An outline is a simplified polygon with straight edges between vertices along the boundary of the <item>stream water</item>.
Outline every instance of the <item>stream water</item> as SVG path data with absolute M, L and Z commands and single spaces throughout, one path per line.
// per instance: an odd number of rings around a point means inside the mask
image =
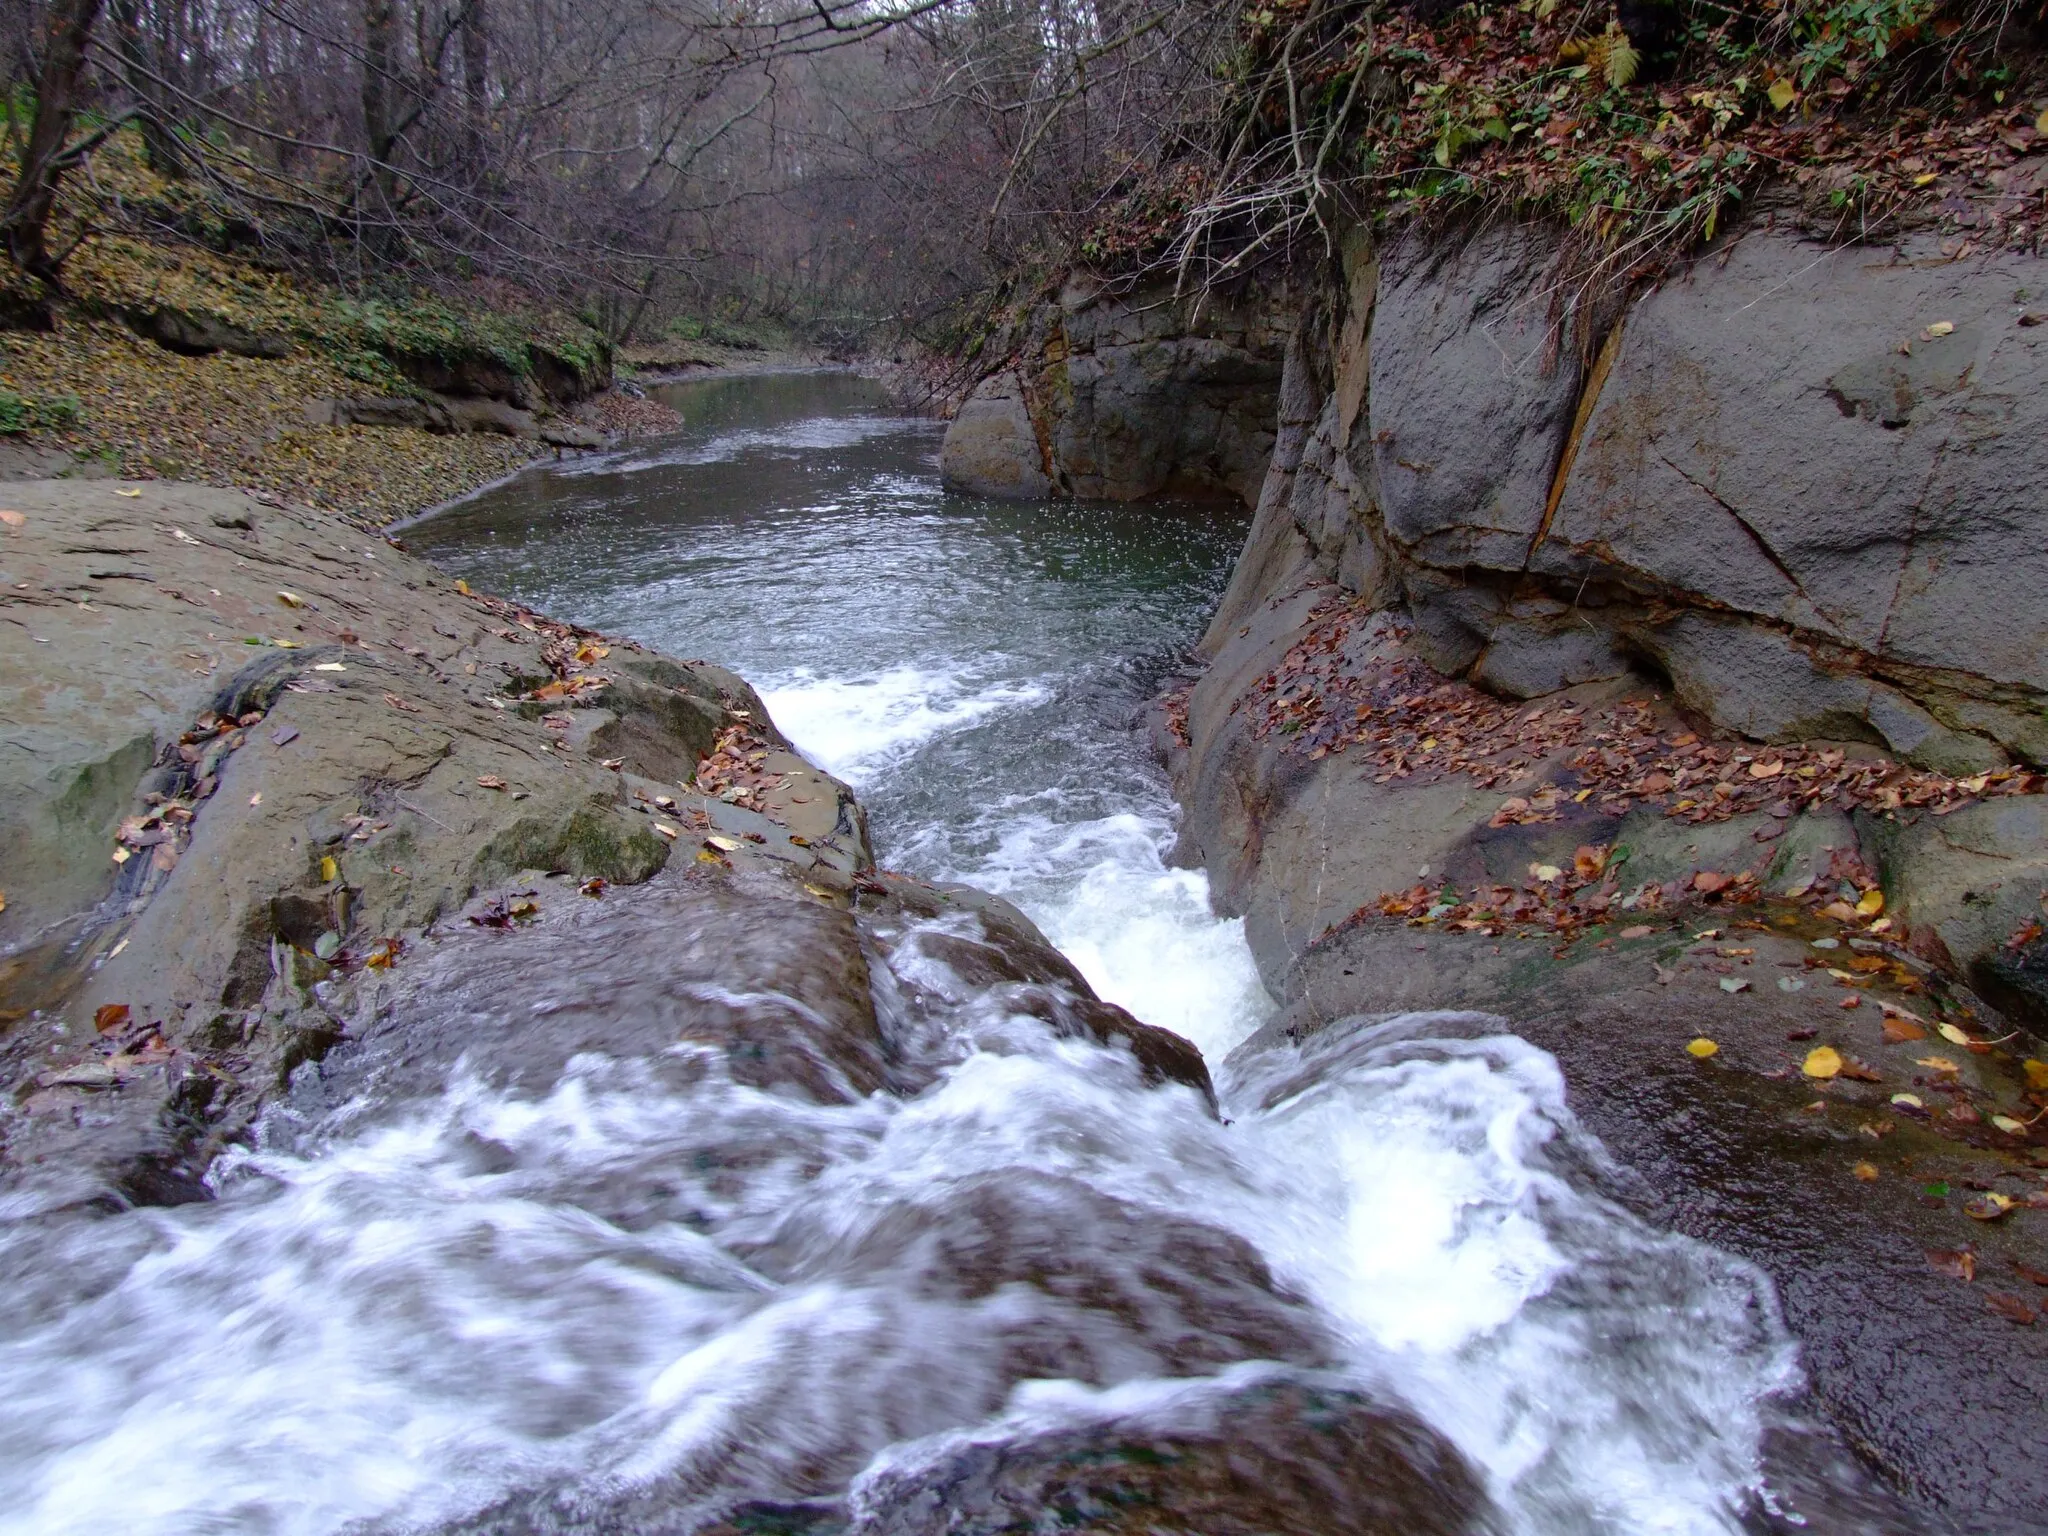
M 1720 1253 L 1645 1227 L 1602 1193 L 1602 1153 L 1573 1123 L 1554 1062 L 1511 1036 L 1416 1016 L 1338 1037 L 1318 1054 L 1225 1059 L 1267 1013 L 1239 927 L 1211 915 L 1202 876 L 1167 866 L 1174 810 L 1131 719 L 1220 592 L 1244 522 L 1219 507 L 1002 506 L 940 489 L 933 424 L 893 416 L 860 380 L 824 373 L 706 381 L 672 392 L 689 426 L 679 438 L 522 478 L 411 532 L 410 541 L 482 587 L 748 675 L 794 741 L 861 791 L 885 865 L 999 891 L 1021 906 L 1109 999 L 1198 1043 L 1216 1071 L 1222 1118 L 1191 1089 L 1145 1087 L 1118 1053 L 991 1018 L 985 997 L 903 935 L 875 982 L 883 1021 L 923 1054 L 921 1088 L 825 1103 L 589 1054 L 518 1090 L 467 1057 L 418 1097 L 307 1112 L 217 1166 L 213 1204 L 95 1218 L 0 1240 L 0 1532 L 681 1529 L 722 1501 L 854 1495 L 855 1511 L 936 1458 L 1115 1417 L 1233 1421 L 1235 1394 L 1283 1370 L 1408 1411 L 1463 1453 L 1510 1532 L 1707 1533 L 1754 1529 L 1761 1436 L 1797 1368 L 1764 1279 Z M 418 999 L 442 1033 L 543 1009 L 531 996 Z M 531 1490 L 579 1490 L 587 1513 L 550 1524 L 556 1504 L 506 1504 Z M 1337 1493 L 1323 1529 L 1378 1531 Z M 859 1530 L 1053 1529 L 1038 1525 L 871 1524 Z

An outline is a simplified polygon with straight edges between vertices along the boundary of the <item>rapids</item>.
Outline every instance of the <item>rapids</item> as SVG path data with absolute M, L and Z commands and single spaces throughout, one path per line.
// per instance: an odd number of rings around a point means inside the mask
M 834 1531 L 876 1503 L 936 1460 L 1106 1421 L 1229 1422 L 1243 1394 L 1280 1380 L 1392 1406 L 1457 1448 L 1514 1533 L 1706 1533 L 1756 1529 L 1762 1444 L 1799 1372 L 1766 1280 L 1746 1264 L 1642 1224 L 1612 1196 L 1618 1173 L 1573 1119 L 1555 1063 L 1495 1020 L 1418 1014 L 1324 1037 L 1311 1050 L 1232 1054 L 1269 1011 L 1238 926 L 1210 914 L 1204 877 L 1169 866 L 1174 808 L 1131 725 L 1137 707 L 1198 631 L 1244 528 L 1229 508 L 1000 506 L 940 489 L 934 425 L 892 416 L 861 381 L 829 374 L 708 381 L 674 391 L 690 427 L 679 439 L 522 478 L 411 531 L 411 541 L 477 585 L 749 675 L 795 742 L 861 791 L 885 865 L 1000 893 L 1023 909 L 1108 999 L 1199 1044 L 1214 1071 L 1221 1116 L 1192 1087 L 1146 1085 L 1127 1054 L 1051 1031 L 949 958 L 963 918 L 864 918 L 859 940 L 890 1080 L 878 1090 L 841 1072 L 814 1094 L 737 1080 L 685 1046 L 586 1050 L 500 1071 L 589 995 L 632 1000 L 651 965 L 720 957 L 662 880 L 591 907 L 569 934 L 463 935 L 431 960 L 393 1029 L 448 1046 L 401 1067 L 400 1033 L 336 1055 L 215 1168 L 212 1204 L 15 1222 L 0 1229 L 0 1533 L 681 1529 L 739 1500 L 769 1501 L 785 1522 L 733 1528 Z M 737 979 L 693 994 L 706 1009 L 825 1009 Z M 501 984 L 520 944 L 549 980 L 523 989 Z

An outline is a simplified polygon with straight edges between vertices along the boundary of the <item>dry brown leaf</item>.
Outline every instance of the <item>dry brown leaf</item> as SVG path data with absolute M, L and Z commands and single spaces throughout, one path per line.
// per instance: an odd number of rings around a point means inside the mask
M 1985 1300 L 1990 1310 L 2007 1320 L 2023 1326 L 2031 1326 L 2040 1315 L 2036 1307 L 2025 1298 L 2009 1293 L 1986 1291 Z
M 1997 1192 L 1985 1192 L 1973 1196 L 1964 1202 L 1963 1208 L 1966 1214 L 1979 1221 L 1995 1221 L 2005 1216 L 2012 1208 L 2015 1203 L 2012 1198 Z
M 95 1011 L 94 1020 L 96 1031 L 103 1034 L 116 1030 L 129 1022 L 131 1015 L 130 1007 L 126 1004 L 104 1004 Z
M 1975 1275 L 1976 1257 L 1974 1250 L 1966 1247 L 1958 1250 L 1924 1249 L 1928 1263 L 1939 1273 L 1966 1282 L 1972 1281 Z

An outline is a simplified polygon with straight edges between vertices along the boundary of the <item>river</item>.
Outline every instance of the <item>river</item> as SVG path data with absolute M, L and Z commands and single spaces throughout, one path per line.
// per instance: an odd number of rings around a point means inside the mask
M 749 676 L 797 745 L 859 789 L 885 866 L 996 891 L 1017 903 L 1109 999 L 1196 1042 L 1216 1072 L 1221 1118 L 1192 1090 L 1144 1088 L 1115 1054 L 1069 1041 L 980 1050 L 960 1000 L 921 1092 L 830 1106 L 578 1060 L 544 1093 L 511 1094 L 462 1069 L 430 1095 L 287 1123 L 215 1166 L 216 1202 L 59 1225 L 0 1249 L 11 1304 L 0 1349 L 0 1533 L 679 1529 L 731 1499 L 824 1498 L 906 1475 L 967 1443 L 1000 1446 L 1109 1415 L 1212 1417 L 1278 1371 L 1398 1406 L 1457 1447 L 1514 1533 L 1708 1533 L 1758 1529 L 1760 1443 L 1798 1369 L 1766 1280 L 1748 1265 L 1642 1224 L 1607 1194 L 1613 1170 L 1572 1118 L 1555 1062 L 1505 1031 L 1416 1015 L 1344 1037 L 1317 1057 L 1229 1057 L 1269 1012 L 1238 925 L 1211 914 L 1203 876 L 1169 866 L 1175 808 L 1133 725 L 1138 709 L 1202 629 L 1246 524 L 1218 506 L 1014 506 L 943 491 L 935 424 L 893 415 L 863 380 L 825 373 L 711 379 L 669 390 L 688 426 L 678 437 L 524 476 L 411 531 L 410 542 L 477 586 Z M 1037 1242 L 1023 1282 L 961 1288 L 962 1249 Z M 641 1500 L 631 1517 L 552 1523 L 531 1489 Z M 666 1169 L 688 1213 L 619 1217 L 617 1190 Z M 816 1510 L 734 1529 L 840 1530 Z M 1327 1530 L 1381 1529 L 1331 1511 Z

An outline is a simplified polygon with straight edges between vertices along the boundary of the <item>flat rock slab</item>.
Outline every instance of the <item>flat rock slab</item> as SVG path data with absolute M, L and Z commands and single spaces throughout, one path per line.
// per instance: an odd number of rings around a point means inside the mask
M 842 906 L 873 859 L 852 793 L 796 756 L 745 682 L 715 666 L 681 664 L 478 595 L 381 538 L 328 515 L 203 486 L 100 481 L 11 485 L 0 531 L 0 979 L 0 1066 L 20 1089 L 5 1121 L 5 1174 L 39 1180 L 49 1200 L 197 1195 L 194 1173 L 298 1063 L 324 1053 L 339 1035 L 307 990 L 335 970 L 390 963 L 420 931 L 479 906 L 495 921 L 545 874 L 601 885 L 645 881 L 680 849 L 717 870 L 783 870 Z

